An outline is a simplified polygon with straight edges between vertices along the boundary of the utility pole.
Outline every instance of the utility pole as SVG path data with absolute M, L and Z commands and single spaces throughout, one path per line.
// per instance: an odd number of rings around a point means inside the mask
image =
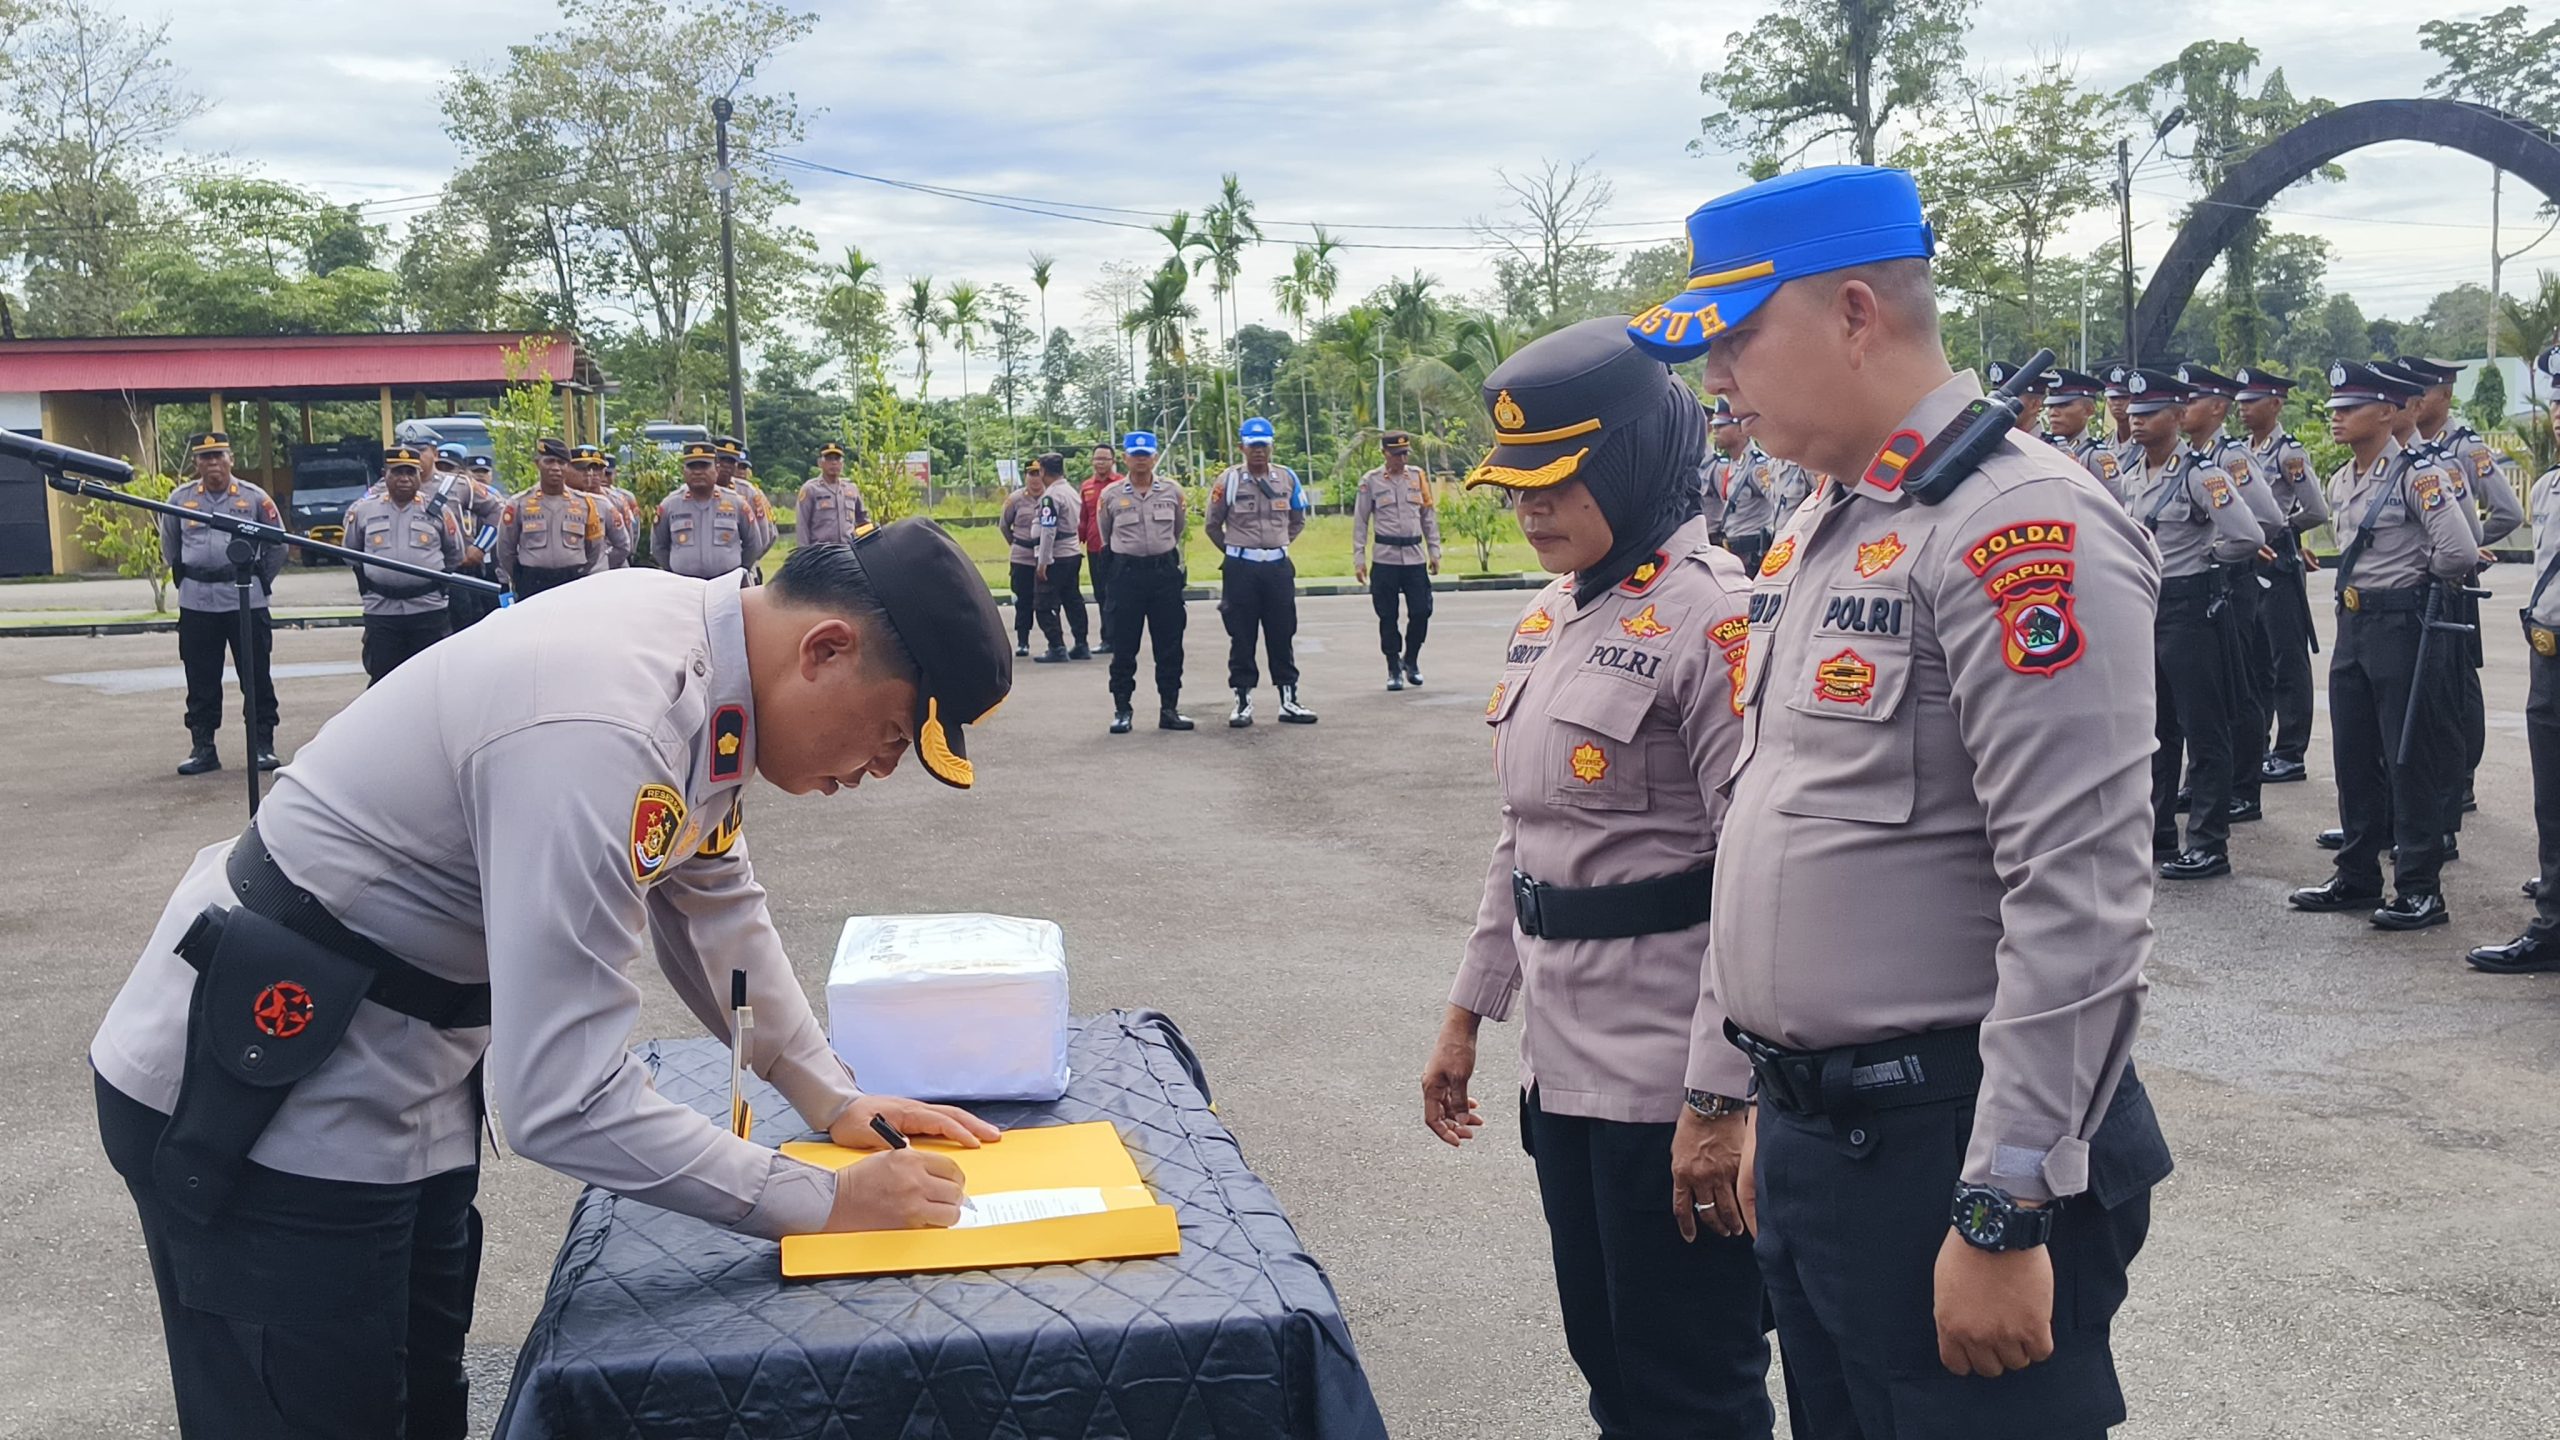
M 719 197 L 721 245 L 728 364 L 731 433 L 743 444 L 748 441 L 743 409 L 742 364 L 738 325 L 732 213 L 735 183 L 730 161 L 728 124 L 734 110 L 731 101 L 725 95 L 712 101 L 711 111 L 715 122 L 716 162 L 713 183 Z
M 2120 206 L 2121 303 L 2127 367 L 2132 369 L 2141 365 L 2140 345 L 2135 323 L 2133 264 L 2131 253 L 2132 223 L 2130 204 L 2130 184 L 2131 168 L 2129 140 L 2120 138 L 2117 148 L 2118 175 L 2116 188 Z

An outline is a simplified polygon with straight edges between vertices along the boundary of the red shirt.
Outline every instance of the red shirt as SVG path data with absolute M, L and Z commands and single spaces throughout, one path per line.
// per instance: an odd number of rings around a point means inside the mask
M 1100 494 L 1105 487 L 1126 477 L 1117 473 L 1106 476 L 1093 476 L 1083 482 L 1080 491 L 1083 504 L 1083 512 L 1079 527 L 1081 539 L 1087 554 L 1101 554 L 1103 542 L 1098 523 Z

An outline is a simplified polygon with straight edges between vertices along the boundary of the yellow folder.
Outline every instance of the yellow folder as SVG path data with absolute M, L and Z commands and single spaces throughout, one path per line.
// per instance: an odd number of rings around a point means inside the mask
M 1148 1191 L 1115 1128 L 1107 1122 L 1010 1130 L 1001 1141 L 973 1150 L 921 1138 L 916 1147 L 948 1155 L 961 1169 L 971 1196 L 991 1196 L 1013 1191 L 1090 1188 L 1102 1192 L 1103 1212 L 973 1228 L 854 1232 L 793 1236 L 782 1240 L 781 1266 L 785 1278 L 944 1272 L 1090 1260 L 1154 1257 L 1180 1252 L 1177 1214 Z M 888 1152 L 854 1150 L 826 1143 L 792 1142 L 781 1147 L 786 1155 L 823 1168 L 840 1169 Z

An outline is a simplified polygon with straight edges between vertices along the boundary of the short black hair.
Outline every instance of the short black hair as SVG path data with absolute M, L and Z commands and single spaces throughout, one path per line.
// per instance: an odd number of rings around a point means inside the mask
M 819 543 L 795 547 L 767 587 L 773 598 L 785 604 L 817 609 L 845 617 L 860 629 L 874 659 L 892 677 L 917 683 L 921 671 L 899 637 L 868 575 L 848 543 Z
M 1038 457 L 1037 464 L 1042 474 L 1063 479 L 1065 463 L 1063 454 L 1053 451 L 1044 453 Z

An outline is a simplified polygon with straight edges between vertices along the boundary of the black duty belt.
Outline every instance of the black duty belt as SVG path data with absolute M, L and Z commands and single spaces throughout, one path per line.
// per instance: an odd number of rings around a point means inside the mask
M 2206 598 L 2220 592 L 2224 586 L 2223 577 L 2217 572 L 2210 571 L 2203 574 L 2162 578 L 2158 597 L 2162 602 Z
M 1411 536 L 1391 535 L 1381 532 L 1374 535 L 1376 545 L 1383 547 L 1412 547 L 1421 546 L 1424 542 L 1424 537 L 1417 535 Z
M 2338 595 L 2338 604 L 2344 611 L 2361 614 L 2406 612 L 2415 614 L 2424 608 L 2425 587 L 2378 589 L 2350 585 L 2341 588 Z
M 1710 918 L 1713 866 L 1631 883 L 1583 887 L 1557 887 L 1514 870 L 1512 890 L 1518 927 L 1523 935 L 1551 939 L 1623 938 L 1688 929 Z
M 1814 1116 L 1891 1109 L 1970 1096 L 1978 1092 L 1983 1072 L 1979 1049 L 1979 1025 L 1931 1031 L 1866 1044 L 1815 1051 L 1790 1050 L 1743 1030 L 1727 1020 L 1724 1034 L 1753 1064 L 1757 1098 L 1799 1115 Z
M 227 862 L 227 877 L 240 905 L 345 958 L 359 962 L 375 972 L 364 998 L 443 1030 L 488 1026 L 491 1015 L 491 986 L 452 981 L 427 972 L 347 928 L 318 899 L 292 882 L 276 864 L 253 821 L 237 842 Z
M 1115 565 L 1142 566 L 1161 566 L 1167 568 L 1180 568 L 1181 558 L 1179 550 L 1168 550 L 1161 552 L 1146 554 L 1118 551 L 1112 551 Z

